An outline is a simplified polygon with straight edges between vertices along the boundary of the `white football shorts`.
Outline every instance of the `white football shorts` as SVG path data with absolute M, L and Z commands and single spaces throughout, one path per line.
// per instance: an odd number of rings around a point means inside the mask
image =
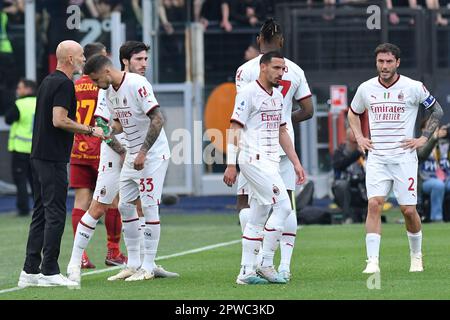
M 247 180 L 247 184 L 249 199 L 254 198 L 262 205 L 270 205 L 281 201 L 289 197 L 279 171 L 279 163 L 274 161 L 258 159 L 257 158 L 239 155 L 240 174 Z
M 392 187 L 397 200 L 400 205 L 417 205 L 417 175 L 418 165 L 417 161 L 405 163 L 392 164 L 374 163 L 369 160 L 366 165 L 366 185 L 368 198 L 379 196 L 386 197 L 390 191 Z
M 286 155 L 280 156 L 279 172 L 287 190 L 296 190 L 296 176 L 293 164 Z M 237 186 L 237 195 L 248 195 L 248 189 L 247 180 L 243 174 L 239 173 L 238 177 Z
M 100 163 L 99 163 L 97 180 L 95 190 L 93 195 L 93 199 L 103 204 L 111 204 L 117 195 L 119 191 L 119 181 L 121 169 L 120 164 L 120 156 L 108 146 L 103 146 L 103 142 L 100 155 Z
M 141 199 L 142 206 L 152 206 L 159 205 L 161 201 L 161 196 L 165 177 L 169 162 L 169 159 L 151 160 L 147 159 L 142 170 L 138 171 L 133 168 L 133 162 L 125 160 L 120 177 L 120 199 L 124 202 L 131 202 L 139 198 Z

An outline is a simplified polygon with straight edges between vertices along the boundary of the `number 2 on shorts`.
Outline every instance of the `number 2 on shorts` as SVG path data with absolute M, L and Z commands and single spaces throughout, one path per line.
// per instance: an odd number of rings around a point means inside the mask
M 410 177 L 411 178 L 407 178 L 409 179 L 407 180 L 411 182 L 409 187 L 408 190 L 409 191 L 415 191 L 414 188 L 414 180 L 415 182 L 414 178 Z

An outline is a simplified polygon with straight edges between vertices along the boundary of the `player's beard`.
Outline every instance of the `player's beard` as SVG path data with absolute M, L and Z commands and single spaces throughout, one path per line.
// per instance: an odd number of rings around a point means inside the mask
M 130 65 L 129 70 L 132 73 L 138 74 L 144 76 L 145 74 L 146 69 L 145 68 L 143 69 L 139 69 L 135 68 Z
M 397 70 L 398 69 L 395 69 L 391 71 L 387 71 L 387 75 L 382 73 L 382 70 L 379 71 L 379 77 L 383 80 L 387 82 L 389 82 L 395 77 Z
M 281 79 L 277 80 L 276 79 L 274 83 L 273 81 L 273 87 L 278 88 L 280 84 L 279 82 Z

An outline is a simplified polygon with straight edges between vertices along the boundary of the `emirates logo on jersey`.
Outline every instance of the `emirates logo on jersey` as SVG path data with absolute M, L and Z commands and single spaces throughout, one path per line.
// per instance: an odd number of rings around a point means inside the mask
M 280 189 L 275 185 L 273 185 L 273 192 L 277 197 L 280 193 Z

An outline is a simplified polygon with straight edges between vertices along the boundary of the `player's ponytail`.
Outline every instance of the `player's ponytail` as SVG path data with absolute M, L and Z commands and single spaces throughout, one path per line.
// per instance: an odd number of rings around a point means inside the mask
M 266 42 L 270 42 L 274 39 L 278 37 L 282 37 L 282 33 L 281 26 L 272 18 L 268 18 L 264 23 L 261 28 L 260 31 L 260 35 L 264 40 Z

